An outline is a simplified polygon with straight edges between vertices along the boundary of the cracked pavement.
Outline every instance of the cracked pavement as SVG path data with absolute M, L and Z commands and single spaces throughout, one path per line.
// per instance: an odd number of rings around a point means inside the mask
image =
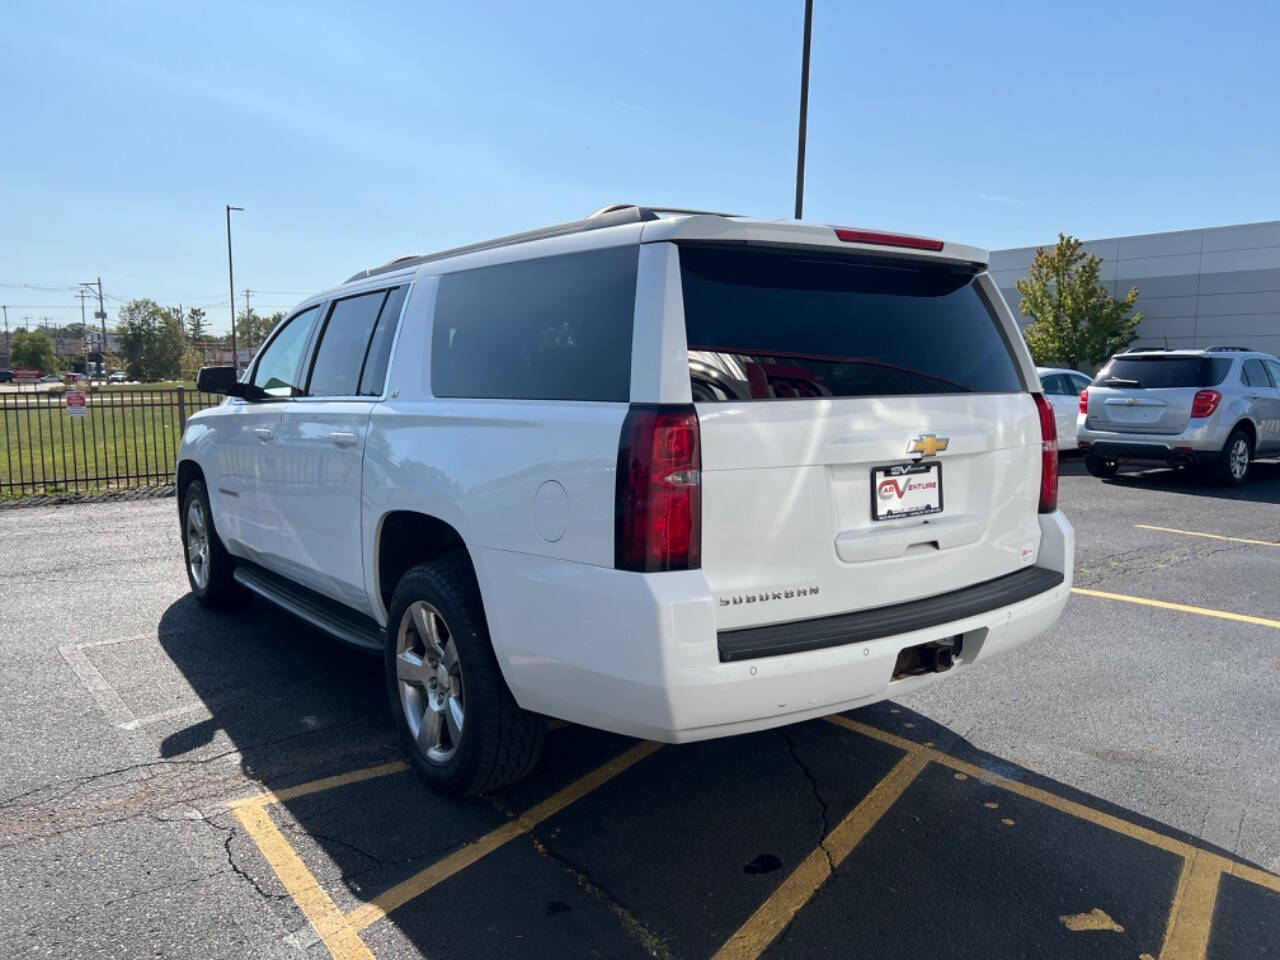
M 205 612 L 187 597 L 172 499 L 0 510 L 0 937 L 8 957 L 326 957 L 328 953 L 227 805 L 227 801 L 401 758 L 386 711 L 381 666 L 258 602 L 235 614 Z M 1012 865 L 1039 879 L 1049 867 L 1021 828 L 1041 815 L 1006 803 L 992 815 L 947 774 L 922 776 L 854 854 L 838 865 L 822 841 L 899 759 L 895 749 L 819 721 L 745 737 L 663 749 L 361 933 L 378 958 L 585 955 L 675 958 L 712 955 L 806 855 L 822 848 L 833 873 L 813 902 L 783 927 L 770 955 L 895 954 L 897 928 L 860 926 L 869 901 L 890 912 L 922 873 L 913 859 L 936 849 L 927 879 L 965 891 Z M 1038 783 L 1280 871 L 1280 693 L 1280 631 L 1079 597 L 1048 636 L 986 667 L 860 714 L 861 719 L 1013 777 Z M 1280 467 L 1264 463 L 1244 494 L 1202 488 L 1167 470 L 1100 484 L 1067 458 L 1061 500 L 1077 530 L 1077 584 L 1097 589 L 1280 619 L 1280 549 L 1176 536 L 1134 527 L 1138 523 L 1280 541 Z M 572 727 L 551 734 L 545 760 L 528 781 L 472 803 L 440 801 L 407 772 L 272 805 L 271 820 L 341 910 L 349 912 L 438 859 L 485 834 L 627 748 L 625 739 Z M 1122 891 L 1131 853 L 1109 846 L 1091 853 L 1097 876 L 1047 876 L 1045 897 L 1070 889 Z M 1120 917 L 1125 904 L 1046 905 L 1050 934 L 1023 918 L 1011 923 L 1046 955 L 1072 955 L 1053 914 L 1101 906 Z M 70 646 L 123 705 L 106 709 L 60 651 Z M 1139 892 L 1157 902 L 1177 872 L 1152 860 Z M 1158 923 L 1145 914 L 1129 923 L 1128 958 L 1160 947 L 1139 939 Z M 1070 828 L 1046 820 L 1040 832 L 1066 852 L 1087 842 Z M 963 830 L 940 831 L 936 817 L 958 817 Z M 979 847 L 950 850 L 959 836 L 981 838 Z

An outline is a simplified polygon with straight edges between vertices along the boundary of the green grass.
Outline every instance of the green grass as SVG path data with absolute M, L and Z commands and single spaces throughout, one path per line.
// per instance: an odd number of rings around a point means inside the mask
M 176 384 L 164 387 L 111 386 L 86 395 L 87 416 L 69 417 L 61 393 L 0 393 L 0 497 L 7 498 L 74 491 L 87 492 L 170 483 L 181 432 Z M 184 400 L 187 415 L 219 401 L 219 397 L 187 391 Z

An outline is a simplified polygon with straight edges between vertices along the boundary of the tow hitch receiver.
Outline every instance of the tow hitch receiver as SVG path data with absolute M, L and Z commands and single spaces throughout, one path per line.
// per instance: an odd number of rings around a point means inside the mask
M 962 650 L 962 635 L 903 648 L 899 653 L 894 667 L 893 680 L 930 673 L 940 673 L 949 670 Z

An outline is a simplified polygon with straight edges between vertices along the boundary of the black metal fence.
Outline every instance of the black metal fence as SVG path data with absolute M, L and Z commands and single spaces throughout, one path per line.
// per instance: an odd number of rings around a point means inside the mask
M 124 488 L 161 485 L 173 482 L 174 463 L 188 415 L 221 402 L 222 397 L 183 388 L 149 389 L 108 387 L 84 390 L 82 409 L 74 396 L 70 405 L 65 390 L 0 393 L 0 498 L 71 492 L 93 492 Z

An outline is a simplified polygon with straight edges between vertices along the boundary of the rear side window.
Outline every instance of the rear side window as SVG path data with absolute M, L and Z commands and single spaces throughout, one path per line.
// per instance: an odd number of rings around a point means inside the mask
M 360 395 L 361 376 L 370 347 L 378 342 L 375 328 L 380 327 L 379 318 L 388 297 L 397 295 L 395 291 L 382 290 L 338 300 L 332 305 L 316 348 L 307 390 L 309 395 L 346 397 Z M 382 381 L 378 379 L 376 393 L 381 393 Z M 381 360 L 384 376 L 386 358 Z M 390 319 L 388 326 L 393 327 L 395 321 Z M 389 338 L 385 346 L 389 352 Z
M 1268 388 L 1272 387 L 1267 371 L 1260 359 L 1246 359 L 1242 365 L 1241 379 L 1244 384 L 1251 387 Z
M 693 399 L 700 403 L 826 397 L 1020 391 L 1024 388 L 1011 352 L 989 304 L 976 287 L 974 270 L 886 259 L 831 255 L 792 250 L 686 245 L 679 249 Z
M 1101 386 L 1136 388 L 1166 388 L 1209 387 L 1219 385 L 1229 372 L 1232 362 L 1230 358 L 1187 356 L 1155 355 L 1123 355 L 1114 357 L 1097 375 L 1092 383 Z
M 629 401 L 631 349 L 639 247 L 630 245 L 480 268 L 442 276 L 438 287 L 432 336 L 431 387 L 436 397 L 605 401 Z
M 407 290 L 405 285 L 390 291 L 383 305 L 368 350 L 360 380 L 359 396 L 381 396 L 384 387 L 389 356 Z

